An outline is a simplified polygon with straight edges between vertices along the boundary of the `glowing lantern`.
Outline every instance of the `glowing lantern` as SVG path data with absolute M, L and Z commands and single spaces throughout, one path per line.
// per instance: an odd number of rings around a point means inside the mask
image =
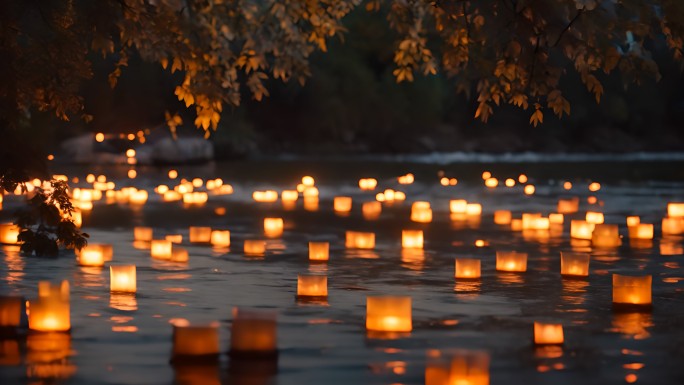
M 593 231 L 595 226 L 593 223 L 589 223 L 583 220 L 571 220 L 571 237 L 577 239 L 591 240 Z
M 110 266 L 110 291 L 114 292 L 135 293 L 137 289 L 136 266 L 134 265 L 125 265 L 121 266 Z
M 303 192 L 303 196 L 306 198 L 310 198 L 319 197 L 319 191 L 317 187 L 313 186 L 308 186 L 310 187 L 306 187 Z
M 511 230 L 514 231 L 521 231 L 523 230 L 522 219 L 512 219 L 511 222 Z
M 304 186 L 308 187 L 313 186 L 315 185 L 315 181 L 313 177 L 309 176 L 304 176 L 301 181 Z
M 507 178 L 505 181 L 505 186 L 508 187 L 514 187 L 516 183 L 516 181 L 515 180 L 511 178 Z
M 18 238 L 20 232 L 20 228 L 16 225 L 11 223 L 0 223 L 0 243 L 5 244 L 11 245 L 15 245 L 19 243 Z
M 305 196 L 304 199 L 304 209 L 308 211 L 317 211 L 319 208 L 319 197 Z
M 254 191 L 252 195 L 253 199 L 257 202 L 269 203 L 277 201 L 278 197 L 278 193 L 275 191 L 271 190 L 267 190 L 265 191 Z
M 172 319 L 173 331 L 173 337 L 172 361 L 182 363 L 183 359 L 205 359 L 210 361 L 218 359 L 219 352 L 219 322 L 213 322 L 207 325 L 191 325 L 186 319 Z
M 65 332 L 71 329 L 70 318 L 69 285 L 67 281 L 62 281 L 61 285 L 53 285 L 47 281 L 41 281 L 39 284 L 39 298 L 30 302 L 29 310 L 29 328 L 34 331 L 49 332 Z
M 482 207 L 481 204 L 477 203 L 468 203 L 466 206 L 466 215 L 471 216 L 477 216 L 481 215 L 482 211 Z
M 282 218 L 264 218 L 264 230 L 265 234 L 269 237 L 277 237 L 283 234 L 284 222 Z
M 328 293 L 327 286 L 327 276 L 313 275 L 298 275 L 298 280 L 297 297 L 327 297 Z
M 264 256 L 266 249 L 266 242 L 262 240 L 244 240 L 244 254 L 252 256 Z
M 672 217 L 670 218 L 662 218 L 662 224 L 661 229 L 663 235 L 673 235 L 684 234 L 684 218 L 676 217 Z
M 496 270 L 500 271 L 513 272 L 525 272 L 527 268 L 527 259 L 528 257 L 527 253 L 522 253 L 511 251 L 496 251 Z
M 81 228 L 83 223 L 82 215 L 81 211 L 75 208 L 71 215 L 71 218 L 77 228 Z M 1 203 L 0 201 L 0 205 L 1 207 Z
M 489 355 L 485 352 L 478 351 L 456 350 L 442 352 L 433 350 L 428 353 L 428 361 L 426 365 L 425 376 L 425 385 L 490 385 L 489 366 Z
M 281 200 L 284 202 L 291 202 L 293 203 L 297 201 L 299 197 L 299 193 L 295 190 L 283 190 L 281 194 Z
M 171 190 L 164 193 L 163 194 L 163 201 L 166 202 L 173 202 L 177 201 L 182 200 L 183 197 L 182 194 L 176 191 L 172 190 Z
M 613 302 L 614 306 L 623 307 L 630 307 L 634 306 L 641 307 L 650 307 L 652 303 L 651 295 L 652 279 L 652 275 L 640 276 L 628 276 L 613 274 Z
M 23 318 L 26 316 L 25 299 L 17 296 L 0 296 L 0 332 L 4 329 L 15 329 L 20 327 L 25 320 Z
M 481 176 L 483 180 L 485 180 L 490 179 L 492 175 L 491 172 L 487 171 L 484 171 Z
M 212 230 L 210 237 L 210 242 L 212 246 L 221 248 L 230 247 L 230 231 L 226 230 Z
M 432 221 L 432 211 L 430 207 L 430 202 L 419 201 L 413 203 L 411 211 L 411 220 L 415 222 L 424 223 L 428 223 Z
M 564 214 L 558 213 L 551 213 L 548 218 L 551 225 L 562 225 L 564 222 Z
M 233 319 L 231 331 L 231 338 L 230 353 L 231 357 L 238 357 L 243 355 L 246 357 L 271 357 L 277 355 L 277 329 L 276 312 L 249 310 L 233 308 Z
M 628 216 L 626 219 L 626 221 L 628 228 L 631 227 L 635 226 L 639 224 L 640 224 L 640 217 L 638 216 Z
M 391 332 L 409 332 L 412 330 L 411 297 L 407 296 L 367 296 L 366 323 L 366 327 L 368 331 Z
M 465 200 L 460 199 L 456 200 L 450 200 L 450 212 L 453 213 L 458 213 L 462 214 L 466 213 L 467 207 L 467 201 Z
M 152 240 L 151 242 L 150 253 L 151 257 L 156 259 L 167 260 L 171 259 L 172 255 L 172 243 L 167 240 Z
M 130 195 L 129 200 L 130 203 L 136 205 L 141 205 L 145 204 L 148 199 L 148 192 L 145 190 L 139 190 L 134 192 L 134 193 Z
M 373 249 L 375 246 L 375 233 L 366 232 L 346 231 L 346 237 L 345 244 L 346 248 L 359 249 Z
M 599 212 L 592 212 L 590 211 L 586 213 L 586 219 L 585 217 L 586 222 L 596 224 L 603 224 L 604 222 L 604 214 Z
M 639 224 L 632 226 L 628 228 L 629 234 L 630 239 L 651 240 L 654 236 L 654 225 L 652 224 L 639 223 Z
M 352 198 L 350 197 L 345 197 L 339 196 L 341 197 L 335 197 L 333 202 L 334 206 L 334 211 L 340 213 L 347 213 L 351 211 L 352 205 Z
M 362 203 L 362 212 L 364 219 L 369 220 L 373 220 L 377 219 L 380 215 L 382 210 L 382 204 L 377 201 L 373 201 L 369 202 Z
M 601 189 L 601 187 L 600 183 L 596 182 L 592 182 L 588 187 L 589 190 L 593 192 L 595 192 Z
M 103 249 L 97 245 L 89 245 L 80 250 L 78 254 L 78 261 L 79 265 L 83 266 L 96 267 L 102 267 L 105 261 L 104 256 Z
M 479 259 L 461 258 L 457 258 L 455 261 L 455 279 L 479 279 L 481 276 L 481 262 Z
M 205 192 L 190 192 L 192 193 L 187 193 L 183 194 L 182 199 L 183 199 L 183 203 L 187 205 L 200 205 L 205 204 L 208 200 L 208 194 Z
M 534 185 L 525 185 L 525 186 L 523 191 L 525 195 L 532 195 L 534 194 L 536 189 Z
M 166 235 L 164 239 L 174 244 L 180 244 L 182 243 L 183 237 L 181 234 L 168 234 L 170 235 Z
M 206 244 L 211 243 L 212 231 L 211 227 L 200 227 L 190 226 L 189 229 L 189 239 L 190 243 L 201 243 Z
M 535 345 L 558 345 L 563 344 L 564 341 L 563 328 L 561 324 L 549 324 L 537 322 L 534 322 L 534 341 Z
M 566 199 L 559 199 L 557 207 L 557 212 L 564 214 L 569 214 L 576 213 L 579 209 L 579 198 L 577 197 Z
M 402 230 L 402 248 L 423 248 L 424 239 L 422 230 Z
M 309 261 L 328 261 L 329 257 L 329 242 L 309 242 Z
M 372 178 L 364 178 L 359 180 L 359 187 L 361 190 L 368 191 L 373 190 L 376 188 L 377 184 L 378 183 L 376 179 Z
M 613 224 L 596 224 L 592 233 L 592 245 L 598 247 L 616 247 L 620 246 L 621 242 L 618 230 L 618 226 Z
M 498 186 L 498 182 L 499 183 L 497 178 L 489 178 L 485 180 L 485 186 L 489 188 L 494 188 Z
M 667 204 L 667 215 L 670 217 L 684 217 L 684 203 L 674 203 L 672 202 Z
M 406 185 L 407 184 L 412 184 L 414 181 L 414 175 L 410 173 L 407 174 L 399 177 L 398 178 L 398 183 Z
M 172 251 L 171 260 L 172 262 L 181 263 L 185 263 L 189 261 L 189 254 L 187 250 L 187 249 L 179 247 L 172 247 Z
M 494 212 L 494 223 L 500 225 L 508 225 L 510 224 L 512 219 L 512 215 L 511 211 L 507 210 L 498 210 Z
M 589 272 L 590 255 L 583 253 L 561 252 L 561 275 L 565 277 L 584 277 L 588 276 Z

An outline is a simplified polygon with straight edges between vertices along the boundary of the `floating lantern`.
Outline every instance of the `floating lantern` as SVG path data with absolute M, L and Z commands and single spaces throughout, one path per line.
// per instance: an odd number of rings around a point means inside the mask
M 19 244 L 18 238 L 20 231 L 20 227 L 12 223 L 0 223 L 0 244 L 14 245 Z
M 640 224 L 640 217 L 638 216 L 628 216 L 626 219 L 626 221 L 628 228 Z
M 618 226 L 614 224 L 596 224 L 592 233 L 592 245 L 596 247 L 616 247 L 620 246 L 621 242 L 618 230 Z
M 604 222 L 604 214 L 599 212 L 592 212 L 590 211 L 586 213 L 586 219 L 585 217 L 586 222 L 596 224 L 603 224 Z
M 483 180 L 485 180 L 490 179 L 492 175 L 491 172 L 487 171 L 484 171 L 481 176 Z
M 24 298 L 16 296 L 0 296 L 0 334 L 3 329 L 10 329 L 14 330 L 20 327 L 24 321 L 25 322 L 24 318 L 26 315 L 26 310 L 25 305 L 26 301 Z
M 579 197 L 574 197 L 567 199 L 559 199 L 557 207 L 557 212 L 564 214 L 571 214 L 575 213 L 579 211 Z
M 266 190 L 264 191 L 254 191 L 252 195 L 253 198 L 256 202 L 269 203 L 277 201 L 278 197 L 278 193 L 276 191 L 270 190 Z
M 183 238 L 182 234 L 170 234 L 165 236 L 165 240 L 169 241 L 174 244 L 181 244 L 183 239 Z
M 319 197 L 319 191 L 317 187 L 313 186 L 308 186 L 310 187 L 306 187 L 303 192 L 303 196 L 306 198 Z
M 407 296 L 367 296 L 366 327 L 368 331 L 391 332 L 409 332 L 412 330 L 411 297 Z
M 347 213 L 351 211 L 352 205 L 352 197 L 340 196 L 339 197 L 335 197 L 333 201 L 334 207 L 334 211 L 338 213 Z
M 511 251 L 496 251 L 496 270 L 500 271 L 513 272 L 525 272 L 527 268 L 527 260 L 528 256 L 527 253 L 523 253 Z
M 564 341 L 563 328 L 561 324 L 548 324 L 546 323 L 534 322 L 534 341 L 535 345 L 561 345 Z
M 164 193 L 163 194 L 163 201 L 166 202 L 172 202 L 179 201 L 183 199 L 183 195 L 177 191 L 171 190 Z
M 187 360 L 206 360 L 210 361 L 217 360 L 220 352 L 219 345 L 219 322 L 213 322 L 207 325 L 191 325 L 186 319 L 172 319 L 173 331 L 173 340 L 172 361 L 180 363 Z
M 153 229 L 150 227 L 134 227 L 134 241 L 148 242 L 152 241 L 153 237 Z
M 151 242 L 150 253 L 151 257 L 156 259 L 167 260 L 171 259 L 172 255 L 172 242 L 165 240 L 152 240 Z
M 345 235 L 346 235 L 345 247 L 355 249 L 374 249 L 375 245 L 375 234 L 370 232 L 366 232 L 346 231 Z
M 508 225 L 510 224 L 512 219 L 512 215 L 511 211 L 507 210 L 498 210 L 494 212 L 494 223 L 500 225 Z
M 329 242 L 309 242 L 309 261 L 328 261 L 329 257 Z
M 482 211 L 482 207 L 481 204 L 477 203 L 468 203 L 466 206 L 466 215 L 471 216 L 477 216 L 481 215 Z
M 262 240 L 244 240 L 244 254 L 252 256 L 264 256 L 266 249 L 266 242 Z
M 264 230 L 265 234 L 269 237 L 278 237 L 283 234 L 284 222 L 282 218 L 264 218 Z
M 481 276 L 481 262 L 479 259 L 461 258 L 457 258 L 455 261 L 455 279 L 479 279 Z
M 327 276 L 315 275 L 298 275 L 298 280 L 297 297 L 328 297 L 327 282 Z
M 304 209 L 307 211 L 317 211 L 319 208 L 319 198 L 317 197 L 305 196 L 304 199 Z
M 677 203 L 671 202 L 667 204 L 667 215 L 670 217 L 684 217 L 684 203 Z
M 457 199 L 459 200 L 450 200 L 450 212 L 453 213 L 465 214 L 467 209 L 467 201 L 462 199 Z
M 533 229 L 535 228 L 533 223 L 535 219 L 540 218 L 541 218 L 541 213 L 523 213 L 522 216 L 522 229 L 524 230 Z
M 366 202 L 362 204 L 362 212 L 364 219 L 369 220 L 373 220 L 377 219 L 380 215 L 382 210 L 382 204 L 377 201 L 369 201 L 371 202 Z
M 137 289 L 136 266 L 134 265 L 123 265 L 121 266 L 110 266 L 110 292 L 135 293 Z
M 212 235 L 212 231 L 211 227 L 200 227 L 191 226 L 189 229 L 189 239 L 190 243 L 202 243 L 206 244 L 211 243 Z
M 512 219 L 511 222 L 511 230 L 514 231 L 521 231 L 523 230 L 522 219 Z
M 585 253 L 561 252 L 561 275 L 565 277 L 584 277 L 588 276 L 589 272 L 590 255 Z
M 226 230 L 212 230 L 210 237 L 210 242 L 212 246 L 220 248 L 225 248 L 230 246 L 230 231 Z
M 648 240 L 652 240 L 654 236 L 654 226 L 655 225 L 651 224 L 640 223 L 635 225 L 628 227 L 630 240 L 631 239 Z
M 589 223 L 583 220 L 571 220 L 571 237 L 576 239 L 591 240 L 593 231 L 595 226 L 593 223 Z
M 29 328 L 34 331 L 47 332 L 65 332 L 71 329 L 70 318 L 69 285 L 67 281 L 62 281 L 61 285 L 53 285 L 47 281 L 41 281 L 39 284 L 39 298 L 30 302 L 29 310 Z
M 650 307 L 652 303 L 651 295 L 652 279 L 652 275 L 640 276 L 629 276 L 613 274 L 613 305 L 619 307 Z
M 281 194 L 281 200 L 284 202 L 291 202 L 293 203 L 297 201 L 299 197 L 299 192 L 295 190 L 283 190 Z
M 551 225 L 562 225 L 564 222 L 564 214 L 558 213 L 551 213 L 548 218 Z
M 148 192 L 145 190 L 137 190 L 129 196 L 129 200 L 130 204 L 137 205 L 141 205 L 145 204 L 148 199 Z
M 233 357 L 272 357 L 277 355 L 277 328 L 276 313 L 271 311 L 263 311 L 249 310 L 233 308 L 233 319 L 231 331 L 230 355 Z
M 189 254 L 187 250 L 187 249 L 179 247 L 172 247 L 172 251 L 171 260 L 172 262 L 181 263 L 185 263 L 189 261 Z
M 525 185 L 523 191 L 525 195 L 532 195 L 534 194 L 536 189 L 534 185 Z
M 498 186 L 499 182 L 497 178 L 489 178 L 485 180 L 485 186 L 489 188 L 494 188 Z
M 315 184 L 315 180 L 313 177 L 309 176 L 304 176 L 303 178 L 302 176 L 301 182 L 304 186 L 308 187 L 316 185 Z
M 402 248 L 423 248 L 423 243 L 424 239 L 422 230 L 402 230 Z
M 376 187 L 378 183 L 376 179 L 372 178 L 363 178 L 359 180 L 359 188 L 362 190 L 367 191 L 374 190 Z
M 676 217 L 667 217 L 662 219 L 662 224 L 661 229 L 663 235 L 675 235 L 684 234 L 684 218 Z
M 75 208 L 71 215 L 71 218 L 74 224 L 77 228 L 81 228 L 83 223 L 82 213 L 79 209 Z M 0 210 L 1 208 L 1 201 L 0 203 Z
M 510 188 L 515 186 L 516 182 L 515 180 L 511 178 L 507 178 L 505 181 L 505 186 Z
M 412 184 L 414 181 L 414 175 L 410 173 L 407 174 L 399 177 L 398 178 L 398 183 L 406 185 L 407 184 Z
M 430 203 L 423 201 L 418 201 L 413 203 L 411 210 L 411 214 L 410 219 L 415 222 L 424 223 L 428 223 L 432 221 L 432 211 L 430 207 Z
M 428 352 L 428 361 L 426 365 L 425 376 L 425 385 L 490 385 L 489 372 L 489 356 L 486 352 L 478 351 L 459 350 L 441 351 L 432 350 Z
M 83 266 L 94 267 L 102 267 L 105 261 L 104 256 L 103 249 L 97 245 L 88 245 L 80 250 L 78 254 L 78 261 L 79 265 Z
M 193 192 L 189 193 L 183 194 L 183 203 L 189 205 L 200 205 L 205 204 L 208 200 L 208 194 L 205 192 Z

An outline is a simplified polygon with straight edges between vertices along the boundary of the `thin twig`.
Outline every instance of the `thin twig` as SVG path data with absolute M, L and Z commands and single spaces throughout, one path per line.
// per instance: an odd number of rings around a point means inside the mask
M 570 28 L 583 12 L 585 8 L 584 7 L 580 9 L 579 9 L 577 13 L 574 18 L 570 21 L 560 33 L 553 45 L 550 47 L 556 47 L 559 43 L 561 39 L 564 35 Z

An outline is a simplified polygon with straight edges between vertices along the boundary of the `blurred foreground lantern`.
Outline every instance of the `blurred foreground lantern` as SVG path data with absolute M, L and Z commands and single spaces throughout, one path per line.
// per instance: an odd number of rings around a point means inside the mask
M 302 193 L 304 198 L 318 198 L 320 194 L 318 188 L 314 186 L 309 186 L 304 189 Z
M 20 231 L 20 227 L 12 223 L 0 223 L 0 244 L 15 245 L 19 243 L 18 238 Z
M 343 196 L 337 196 L 339 197 L 334 197 L 333 203 L 334 209 L 335 212 L 340 213 L 348 213 L 351 211 L 352 207 L 352 199 L 351 197 Z
M 328 297 L 327 280 L 327 276 L 317 275 L 298 275 L 297 297 Z
M 455 279 L 479 279 L 481 276 L 481 262 L 479 259 L 461 258 L 457 258 L 455 261 Z
M 329 257 L 329 242 L 309 242 L 309 261 L 328 261 Z
M 377 219 L 380 215 L 382 210 L 382 206 L 381 202 L 375 201 L 369 201 L 371 202 L 366 202 L 362 204 L 362 212 L 364 219 L 369 220 L 373 220 Z
M 183 239 L 183 238 L 182 234 L 168 234 L 170 235 L 166 235 L 164 239 L 174 244 L 181 244 Z
M 138 190 L 134 192 L 129 196 L 129 200 L 130 204 L 137 205 L 141 205 L 145 204 L 148 199 L 148 192 L 145 190 Z
M 365 191 L 374 190 L 376 187 L 378 183 L 376 179 L 372 178 L 363 178 L 359 180 L 359 187 L 360 189 Z
M 566 199 L 559 199 L 557 206 L 557 211 L 562 214 L 571 214 L 575 213 L 579 211 L 579 197 L 573 197 Z
M 47 332 L 62 332 L 69 331 L 71 327 L 70 320 L 70 310 L 69 287 L 68 281 L 63 281 L 58 285 L 54 285 L 47 281 L 41 281 L 39 284 L 39 298 L 30 302 L 29 307 L 29 328 L 34 331 Z
M 183 195 L 175 190 L 171 190 L 164 193 L 163 194 L 163 198 L 162 198 L 164 202 L 172 202 L 179 201 L 183 199 Z
M 402 230 L 402 248 L 423 248 L 423 243 L 424 239 L 422 230 Z
M 167 240 L 152 240 L 151 242 L 150 253 L 151 257 L 156 259 L 167 260 L 171 259 L 172 255 L 172 243 Z
M 134 227 L 134 240 L 136 241 L 147 242 L 151 242 L 153 238 L 153 229 L 150 227 Z
M 604 214 L 599 212 L 594 212 L 590 211 L 586 213 L 586 217 L 585 218 L 586 222 L 596 224 L 603 224 L 604 222 Z
M 535 345 L 558 345 L 563 344 L 564 340 L 563 328 L 561 324 L 548 324 L 546 323 L 534 322 L 534 341 Z
M 319 198 L 315 196 L 305 196 L 303 200 L 304 202 L 303 206 L 306 211 L 317 211 L 319 208 Z
M 613 274 L 613 304 L 616 309 L 625 308 L 650 308 L 652 303 L 651 287 L 652 287 L 652 275 L 640 276 L 629 276 Z
M 206 244 L 211 243 L 212 231 L 211 227 L 201 227 L 189 226 L 189 239 L 190 243 L 202 243 Z
M 428 358 L 425 371 L 425 385 L 490 385 L 489 366 L 490 359 L 488 353 L 481 351 L 457 350 L 438 351 L 434 350 L 428 351 Z
M 123 265 L 121 266 L 110 266 L 110 292 L 135 293 L 137 289 L 136 266 L 134 265 Z
M 614 224 L 596 224 L 592 233 L 592 246 L 599 247 L 604 247 L 609 248 L 616 247 L 620 246 L 621 242 L 618 230 L 618 226 Z
M 432 221 L 432 211 L 429 202 L 421 201 L 417 201 L 412 204 L 410 220 L 415 222 L 424 223 L 428 223 Z
M 213 322 L 207 325 L 191 325 L 186 319 L 172 319 L 173 331 L 173 339 L 172 362 L 180 364 L 186 362 L 209 361 L 213 361 L 217 360 L 220 352 L 219 347 L 219 322 Z
M 571 220 L 571 237 L 577 239 L 592 240 L 592 233 L 594 229 L 595 225 L 587 222 L 583 220 Z
M 189 192 L 191 193 L 187 193 L 183 194 L 183 203 L 189 205 L 201 205 L 207 202 L 208 200 L 208 194 L 205 192 Z
M 259 202 L 268 203 L 277 201 L 278 197 L 278 193 L 275 191 L 271 190 L 268 190 L 264 191 L 254 191 L 252 195 L 253 199 L 257 202 Z
M 468 203 L 466 206 L 466 215 L 471 216 L 477 216 L 481 215 L 482 211 L 482 207 L 481 204 L 477 203 Z
M 630 239 L 649 240 L 653 239 L 654 235 L 654 228 L 653 224 L 641 223 L 628 227 Z
M 346 234 L 345 246 L 346 248 L 359 249 L 374 249 L 375 245 L 375 234 L 370 232 L 366 232 L 346 231 L 345 236 Z
M 564 214 L 558 213 L 550 213 L 548 219 L 549 217 L 549 223 L 552 225 L 562 225 L 564 222 Z
M 250 256 L 264 256 L 266 249 L 266 242 L 262 240 L 244 240 L 244 254 Z
M 678 217 L 667 217 L 662 219 L 662 224 L 661 229 L 663 235 L 675 235 L 684 234 L 684 218 Z
M 523 253 L 512 251 L 496 251 L 496 270 L 500 271 L 513 272 L 525 272 L 527 268 L 527 253 Z
M 634 226 L 635 226 L 641 223 L 640 217 L 638 216 L 628 216 L 626 219 L 626 223 L 628 227 L 628 228 Z
M 459 200 L 450 200 L 449 206 L 450 208 L 450 212 L 453 213 L 461 214 L 465 214 L 467 209 L 467 201 L 462 199 L 457 199 Z
M 249 310 L 233 308 L 233 319 L 231 331 L 231 336 L 230 353 L 231 357 L 258 358 L 271 358 L 277 356 L 277 323 L 276 319 L 277 315 L 274 311 L 265 311 Z
M 500 225 L 508 225 L 510 224 L 512 219 L 512 215 L 511 211 L 507 210 L 498 210 L 494 212 L 494 223 Z
M 97 245 L 88 245 L 80 250 L 77 254 L 78 264 L 82 266 L 95 267 L 102 267 L 105 261 L 104 256 L 103 249 Z
M 523 230 L 522 219 L 512 219 L 511 222 L 511 230 L 514 231 L 521 231 Z
M 667 215 L 670 217 L 684 217 L 684 203 L 679 203 L 671 202 L 667 204 Z
M 264 218 L 264 230 L 265 234 L 269 237 L 278 237 L 282 235 L 284 227 L 284 222 L 282 218 Z
M 172 251 L 171 260 L 173 262 L 181 263 L 185 263 L 189 261 L 189 254 L 187 250 L 187 249 L 180 247 L 172 247 Z
M 15 296 L 0 296 L 0 335 L 5 329 L 10 331 L 18 329 L 25 322 L 26 312 L 26 306 L 25 308 L 26 301 L 23 297 Z
M 220 248 L 225 248 L 230 246 L 230 231 L 226 230 L 212 230 L 210 237 L 210 242 L 212 246 Z
M 561 275 L 565 277 L 584 277 L 588 276 L 589 272 L 590 255 L 585 253 L 561 252 Z
M 391 332 L 410 332 L 412 329 L 412 320 L 411 297 L 407 296 L 367 296 L 366 323 L 366 327 L 368 331 Z

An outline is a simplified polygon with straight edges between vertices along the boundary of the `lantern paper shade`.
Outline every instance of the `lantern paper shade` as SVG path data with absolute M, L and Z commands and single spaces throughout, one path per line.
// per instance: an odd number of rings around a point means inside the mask
M 482 207 L 481 204 L 477 203 L 468 203 L 466 206 L 466 214 L 470 216 L 474 216 L 481 215 L 482 211 Z
M 450 212 L 453 213 L 461 214 L 465 214 L 467 209 L 467 201 L 465 200 L 460 199 L 458 200 L 450 200 Z
M 192 243 L 205 243 L 203 244 L 211 243 L 212 231 L 211 227 L 198 227 L 190 226 L 189 229 L 189 241 Z
M 298 275 L 297 297 L 328 297 L 327 282 L 327 276 L 315 275 Z
M 24 298 L 16 296 L 0 296 L 0 330 L 7 328 L 15 329 L 21 326 L 23 319 L 26 315 L 25 302 L 26 302 Z
M 428 359 L 425 372 L 425 385 L 490 385 L 489 364 L 489 356 L 486 352 L 480 351 L 458 350 L 452 350 L 450 351 L 432 351 L 428 352 Z
M 652 300 L 651 290 L 652 284 L 652 275 L 640 276 L 629 276 L 613 274 L 613 304 L 619 306 L 639 306 L 650 307 Z
M 186 320 L 174 320 L 173 325 L 173 350 L 172 352 L 173 360 L 182 363 L 181 359 L 195 359 L 199 358 L 216 359 L 220 353 L 219 346 L 219 322 L 214 322 L 207 325 L 192 325 Z
M 457 258 L 455 261 L 455 279 L 477 279 L 481 277 L 481 262 L 479 259 L 461 258 Z
M 551 213 L 548 218 L 551 225 L 556 225 L 563 224 L 564 222 L 564 214 L 558 213 Z
M 382 211 L 382 204 L 377 201 L 373 201 L 369 202 L 362 203 L 362 212 L 364 219 L 369 220 L 373 220 L 377 219 L 380 215 Z
M 0 223 L 0 243 L 10 245 L 14 245 L 19 243 L 18 238 L 20 232 L 20 228 L 16 225 L 11 223 Z
M 277 353 L 277 329 L 276 312 L 249 310 L 234 308 L 233 313 L 233 319 L 231 331 L 231 341 L 230 348 L 232 356 L 262 356 L 266 357 L 276 355 Z
M 522 219 L 517 219 L 517 218 L 511 220 L 511 230 L 514 231 L 521 231 L 523 230 L 522 223 Z
M 640 223 L 633 226 L 629 227 L 629 236 L 631 239 L 644 240 L 649 240 L 653 239 L 654 235 L 654 228 L 653 224 Z
M 282 235 L 284 227 L 284 222 L 282 218 L 264 218 L 264 230 L 265 234 L 269 237 L 277 237 Z
M 102 249 L 96 245 L 91 246 L 90 245 L 83 248 L 78 254 L 78 261 L 79 265 L 83 266 L 94 267 L 102 267 L 104 264 L 104 255 Z
M 281 200 L 284 202 L 294 202 L 298 200 L 299 196 L 299 192 L 295 190 L 283 190 L 281 194 Z
M 329 257 L 329 242 L 309 242 L 309 261 L 328 261 Z
M 405 296 L 367 296 L 366 323 L 366 327 L 368 331 L 391 332 L 410 332 L 412 329 L 412 320 L 411 297 Z
M 536 322 L 534 322 L 534 343 L 537 345 L 558 345 L 563 344 L 564 341 L 563 328 L 561 324 L 551 324 Z
M 413 203 L 411 210 L 411 215 L 410 217 L 411 221 L 422 223 L 428 223 L 432 221 L 432 211 L 429 202 L 419 201 Z
M 277 201 L 278 197 L 278 193 L 275 191 L 271 190 L 268 190 L 264 191 L 254 191 L 252 195 L 253 199 L 257 202 L 261 202 L 268 203 Z
M 661 229 L 663 235 L 675 235 L 684 234 L 684 218 L 678 217 L 670 217 L 668 218 L 662 218 L 662 224 Z
M 402 230 L 402 248 L 423 248 L 423 230 Z
M 172 255 L 172 242 L 165 240 L 152 240 L 150 249 L 151 257 L 156 259 L 167 260 L 171 259 Z
M 511 223 L 512 217 L 511 211 L 507 210 L 498 210 L 494 212 L 494 223 L 500 225 L 508 225 Z
M 215 247 L 224 248 L 230 246 L 230 231 L 226 230 L 212 230 L 210 237 L 210 243 Z
M 604 223 L 604 214 L 599 212 L 592 212 L 590 211 L 586 213 L 586 219 L 585 217 L 586 222 L 596 224 L 600 224 Z
M 137 289 L 136 266 L 134 265 L 124 265 L 122 266 L 110 266 L 110 292 L 135 293 Z
M 577 197 L 566 199 L 559 199 L 557 207 L 557 211 L 562 214 L 571 214 L 575 213 L 579 211 L 579 198 Z
M 592 245 L 596 247 L 616 247 L 620 246 L 621 242 L 618 230 L 618 226 L 614 224 L 596 224 L 592 233 Z
M 372 178 L 363 178 L 359 180 L 359 188 L 366 191 L 373 190 L 376 188 L 377 184 L 378 183 L 376 179 Z
M 341 196 L 339 197 L 335 197 L 333 203 L 334 207 L 334 211 L 338 212 L 339 213 L 347 213 L 351 211 L 352 205 L 352 198 L 350 197 L 345 197 Z
M 589 272 L 590 255 L 584 253 L 562 252 L 561 255 L 561 275 L 569 277 L 584 277 L 588 276 Z
M 134 240 L 136 241 L 147 242 L 151 242 L 153 238 L 153 229 L 150 227 L 134 227 Z
M 676 203 L 672 202 L 667 204 L 667 215 L 670 217 L 684 217 L 684 203 Z
M 641 220 L 639 216 L 628 216 L 626 219 L 627 226 L 630 227 L 635 226 L 641 223 Z
M 346 235 L 346 239 L 345 244 L 346 248 L 359 249 L 373 249 L 375 246 L 375 233 L 365 232 L 347 231 L 345 235 Z
M 496 270 L 500 271 L 513 272 L 525 272 L 527 268 L 527 253 L 523 253 L 511 251 L 496 251 Z
M 266 249 L 266 242 L 262 240 L 244 240 L 244 254 L 254 256 L 264 256 Z
M 30 302 L 29 309 L 29 328 L 34 331 L 49 332 L 65 332 L 71 329 L 70 318 L 69 286 L 67 281 L 63 281 L 60 285 L 53 285 L 49 282 L 43 281 L 39 283 L 39 298 Z
M 174 244 L 181 244 L 183 239 L 183 238 L 182 234 L 169 234 L 171 235 L 166 235 L 164 239 Z
M 592 233 L 596 224 L 586 222 L 583 220 L 571 220 L 571 237 L 576 239 L 591 240 L 592 238 Z
M 171 260 L 173 262 L 181 263 L 185 263 L 189 261 L 189 254 L 187 250 L 187 249 L 179 247 L 172 247 L 172 251 Z

